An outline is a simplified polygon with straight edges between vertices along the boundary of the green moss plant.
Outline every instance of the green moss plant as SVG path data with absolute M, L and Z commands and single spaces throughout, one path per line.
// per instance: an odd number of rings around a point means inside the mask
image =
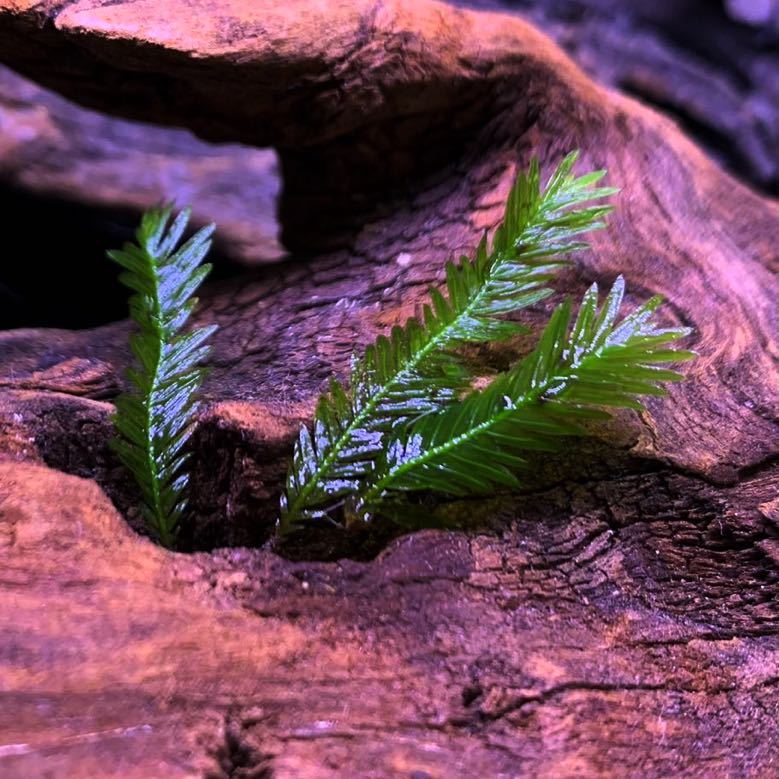
M 130 315 L 136 327 L 129 343 L 137 364 L 128 371 L 130 390 L 118 398 L 113 419 L 117 435 L 112 441 L 112 447 L 135 479 L 143 497 L 142 512 L 149 528 L 165 546 L 174 546 L 179 521 L 185 509 L 189 476 L 185 446 L 192 432 L 198 407 L 197 397 L 205 371 L 199 366 L 209 351 L 208 340 L 217 328 L 213 325 L 185 331 L 184 327 L 198 302 L 193 295 L 212 267 L 202 262 L 210 248 L 213 225 L 204 228 L 186 242 L 182 243 L 190 212 L 184 211 L 171 221 L 171 208 L 152 210 L 146 213 L 136 234 L 136 243 L 128 243 L 120 250 L 108 252 L 108 256 L 123 268 L 120 281 L 133 292 L 129 302 Z
M 452 422 L 452 414 L 482 411 L 509 376 L 497 378 L 493 391 L 464 400 L 474 379 L 456 353 L 465 344 L 505 340 L 525 331 L 521 324 L 506 318 L 552 294 L 549 285 L 569 253 L 585 248 L 581 235 L 604 226 L 604 217 L 612 208 L 599 201 L 617 191 L 599 184 L 606 171 L 597 171 L 578 177 L 571 173 L 579 153 L 568 154 L 542 187 L 537 160 L 518 175 L 507 200 L 504 218 L 489 244 L 485 236 L 472 256 L 446 265 L 445 293 L 433 288 L 421 315 L 376 340 L 353 364 L 348 387 L 335 380 L 316 408 L 313 430 L 303 426 L 296 444 L 282 502 L 278 531 L 284 535 L 311 521 L 347 522 L 356 517 L 367 518 L 388 493 L 411 489 L 412 478 L 439 468 L 437 477 L 429 476 L 426 487 L 438 490 L 450 475 L 452 482 L 444 491 L 458 493 L 485 481 L 469 476 L 466 459 L 461 469 L 452 467 L 462 450 L 452 450 L 450 461 L 412 468 L 411 450 L 415 444 L 441 444 L 429 426 Z M 506 460 L 493 474 L 499 482 L 515 484 L 502 448 L 497 456 Z M 496 443 L 497 434 L 475 438 L 470 454 L 481 446 L 480 458 Z M 517 404 L 527 406 L 519 388 L 512 385 Z M 535 393 L 533 400 L 545 404 L 545 393 Z M 551 367 L 556 352 L 542 355 Z M 563 314 L 558 312 L 554 321 L 559 323 Z M 514 453 L 511 464 L 520 460 Z

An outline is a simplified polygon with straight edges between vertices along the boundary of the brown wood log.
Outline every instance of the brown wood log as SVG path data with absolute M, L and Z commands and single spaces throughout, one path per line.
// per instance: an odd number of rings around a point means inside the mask
M 0 1 L 0 61 L 87 106 L 128 118 L 189 127 L 206 139 L 277 148 L 283 177 L 280 223 L 290 259 L 211 284 L 204 292 L 198 318 L 219 323 L 205 410 L 194 445 L 194 507 L 186 541 L 194 548 L 261 544 L 269 537 L 292 439 L 330 374 L 344 375 L 351 352 L 412 313 L 450 254 L 473 247 L 483 229 L 494 226 L 515 170 L 537 154 L 547 169 L 572 147 L 583 149 L 582 168 L 608 167 L 610 183 L 623 188 L 610 224 L 561 278 L 561 295 L 625 274 L 632 306 L 658 291 L 668 297 L 667 321 L 692 325 L 699 359 L 687 368 L 688 380 L 642 415 L 622 414 L 595 439 L 540 464 L 532 488 L 514 498 L 464 504 L 469 533 L 417 533 L 393 540 L 374 560 L 314 561 L 311 557 L 371 556 L 385 539 L 343 539 L 333 534 L 298 548 L 204 551 L 187 556 L 158 550 L 127 527 L 104 493 L 133 523 L 136 494 L 107 449 L 111 403 L 127 362 L 127 322 L 82 331 L 22 330 L 0 333 L 0 500 L 2 543 L 0 766 L 8 776 L 658 776 L 773 776 L 777 769 L 779 697 L 779 550 L 776 272 L 779 267 L 779 206 L 721 172 L 668 119 L 587 79 L 551 41 L 520 19 L 457 10 L 432 2 L 246 3 L 234 0 L 30 2 Z M 503 365 L 528 344 L 479 355 L 487 364 Z M 545 319 L 549 305 L 530 314 L 535 324 Z

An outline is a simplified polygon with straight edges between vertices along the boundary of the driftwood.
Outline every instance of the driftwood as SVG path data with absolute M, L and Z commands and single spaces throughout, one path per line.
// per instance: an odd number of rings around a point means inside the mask
M 313 561 L 312 557 L 370 557 L 382 539 L 316 539 L 282 549 L 202 551 L 188 556 L 162 551 L 131 531 L 105 495 L 134 523 L 134 492 L 107 449 L 110 406 L 128 359 L 125 322 L 83 331 L 21 329 L 0 334 L 0 409 L 2 544 L 0 763 L 6 776 L 108 776 L 769 776 L 777 772 L 779 697 L 779 549 L 776 272 L 779 268 L 779 206 L 724 174 L 666 118 L 591 81 L 547 38 L 517 18 L 461 11 L 425 0 L 386 3 L 154 2 L 0 2 L 0 60 L 94 110 L 191 129 L 207 140 L 277 148 L 283 184 L 279 218 L 288 260 L 214 282 L 203 293 L 199 319 L 220 323 L 195 454 L 194 510 L 184 539 L 192 549 L 261 544 L 270 536 L 291 440 L 329 374 L 344 375 L 351 352 L 412 312 L 451 254 L 470 247 L 497 219 L 514 170 L 535 154 L 549 165 L 571 148 L 583 149 L 582 167 L 608 167 L 610 182 L 624 189 L 609 227 L 561 278 L 561 292 L 580 294 L 588 283 L 625 273 L 634 304 L 657 291 L 668 297 L 667 320 L 693 325 L 700 358 L 686 369 L 689 379 L 641 417 L 626 414 L 567 456 L 540 462 L 534 491 L 512 498 L 462 505 L 470 533 L 423 532 L 394 539 L 374 560 Z M 527 344 L 479 355 L 487 364 L 503 364 Z

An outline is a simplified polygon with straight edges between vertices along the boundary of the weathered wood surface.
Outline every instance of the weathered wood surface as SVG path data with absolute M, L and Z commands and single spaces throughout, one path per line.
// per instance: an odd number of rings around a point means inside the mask
M 205 776 L 770 776 L 778 770 L 779 562 L 776 271 L 779 267 L 779 207 L 720 172 L 669 120 L 588 80 L 549 40 L 519 19 L 459 11 L 430 2 L 382 3 L 104 2 L 0 2 L 0 60 L 92 107 L 150 121 L 188 126 L 210 139 L 277 147 L 284 177 L 281 228 L 293 255 L 285 264 L 217 282 L 204 290 L 200 319 L 220 323 L 204 416 L 196 444 L 194 546 L 261 543 L 268 535 L 293 434 L 331 371 L 343 375 L 352 350 L 413 311 L 451 252 L 474 245 L 482 229 L 494 225 L 515 169 L 537 153 L 548 167 L 570 148 L 583 148 L 582 167 L 606 166 L 621 193 L 611 225 L 561 278 L 561 291 L 580 294 L 589 282 L 625 273 L 634 303 L 657 291 L 669 297 L 668 320 L 693 325 L 700 358 L 687 369 L 689 380 L 640 418 L 626 414 L 573 454 L 541 464 L 536 490 L 515 499 L 463 506 L 474 528 L 470 533 L 421 533 L 397 539 L 373 562 L 291 562 L 269 550 L 172 555 L 131 534 L 95 484 L 61 472 L 95 479 L 133 521 L 133 492 L 107 451 L 108 415 L 126 360 L 126 322 L 84 331 L 12 331 L 0 334 L 0 437 L 7 460 L 0 470 L 4 530 L 0 723 L 9 775 Z M 496 365 L 512 356 L 505 350 L 483 356 Z
M 771 21 L 779 12 L 779 5 L 738 3 L 715 4 L 706 0 L 658 0 L 652 4 L 611 0 L 467 0 L 462 6 L 498 8 L 524 13 L 555 39 L 593 77 L 659 107 L 682 121 L 684 127 L 706 150 L 746 180 L 769 193 L 779 193 L 779 20 Z M 279 257 L 271 203 L 277 189 L 271 154 L 236 145 L 214 148 L 195 141 L 185 132 L 134 124 L 114 117 L 93 114 L 5 70 L 0 70 L 0 183 L 102 209 L 139 209 L 163 199 L 194 202 L 198 221 L 216 220 L 220 224 L 219 249 L 235 260 L 256 262 Z

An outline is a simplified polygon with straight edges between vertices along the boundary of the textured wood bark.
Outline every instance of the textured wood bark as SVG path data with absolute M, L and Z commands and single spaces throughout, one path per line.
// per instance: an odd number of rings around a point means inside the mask
M 290 260 L 209 286 L 199 318 L 221 324 L 197 440 L 191 546 L 261 544 L 269 535 L 292 437 L 330 374 L 344 375 L 352 351 L 412 312 L 450 253 L 473 246 L 482 230 L 495 224 L 515 168 L 537 153 L 548 167 L 570 148 L 583 148 L 583 167 L 605 166 L 622 193 L 610 226 L 561 278 L 561 291 L 580 294 L 588 283 L 625 273 L 633 304 L 658 291 L 668 298 L 667 318 L 693 326 L 700 358 L 687 370 L 690 379 L 640 417 L 626 413 L 571 455 L 541 461 L 532 493 L 458 507 L 472 529 L 467 533 L 419 533 L 396 539 L 373 561 L 290 562 L 291 557 L 373 554 L 377 546 L 331 536 L 310 546 L 176 555 L 156 549 L 127 529 L 95 482 L 133 522 L 134 493 L 107 450 L 108 415 L 127 360 L 125 322 L 86 331 L 23 330 L 0 333 L 3 559 L 2 719 L 4 760 L 11 775 L 224 776 L 768 776 L 776 772 L 779 662 L 779 563 L 776 272 L 779 267 L 779 207 L 723 174 L 664 117 L 587 79 L 548 39 L 518 19 L 455 10 L 432 2 L 355 3 L 121 2 L 0 3 L 0 60 L 85 104 L 136 119 L 186 126 L 211 139 L 277 147 L 285 183 L 280 218 Z M 527 344 L 479 354 L 487 364 L 504 364 Z
M 503 509 L 497 533 L 418 533 L 399 540 L 373 562 L 294 563 L 267 552 L 241 549 L 187 556 L 167 554 L 131 532 L 95 484 L 36 465 L 0 464 L 2 488 L 2 691 L 0 759 L 4 776 L 217 777 L 770 776 L 776 772 L 779 659 L 776 638 L 776 541 L 767 541 L 765 525 L 777 510 L 745 511 L 776 492 L 767 473 L 747 479 L 737 488 L 720 490 L 691 477 L 667 473 L 569 485 Z
M 100 228 L 94 217 L 109 208 L 113 227 L 117 210 L 134 212 L 126 221 L 136 220 L 138 211 L 164 199 L 195 203 L 195 220 L 219 222 L 218 250 L 231 260 L 255 262 L 278 258 L 273 202 L 278 185 L 271 154 L 242 146 L 213 147 L 193 140 L 187 133 L 94 114 L 5 70 L 0 70 L 0 184 L 13 190 L 0 190 L 0 206 L 11 212 L 10 221 L 23 221 L 34 208 L 19 196 L 19 191 L 54 198 L 60 213 L 63 201 L 88 205 L 86 231 L 94 237 L 94 275 L 103 267 L 102 247 L 118 239 Z M 738 23 L 746 7 L 738 3 L 725 3 L 734 20 L 728 20 L 721 4 L 698 0 L 659 0 L 651 4 L 608 0 L 469 0 L 464 6 L 504 7 L 527 14 L 552 36 L 597 80 L 638 96 L 681 120 L 686 131 L 717 159 L 766 192 L 779 192 L 779 79 L 779 25 L 773 31 L 769 22 L 753 28 Z M 71 322 L 52 296 L 34 307 L 5 271 L 3 280 L 17 295 L 4 294 L 0 301 L 4 326 L 102 324 L 121 309 L 121 289 L 108 297 L 99 311 L 88 305 L 89 321 Z M 71 240 L 84 247 L 90 238 L 76 234 Z M 84 211 L 68 215 L 70 225 L 77 224 Z

